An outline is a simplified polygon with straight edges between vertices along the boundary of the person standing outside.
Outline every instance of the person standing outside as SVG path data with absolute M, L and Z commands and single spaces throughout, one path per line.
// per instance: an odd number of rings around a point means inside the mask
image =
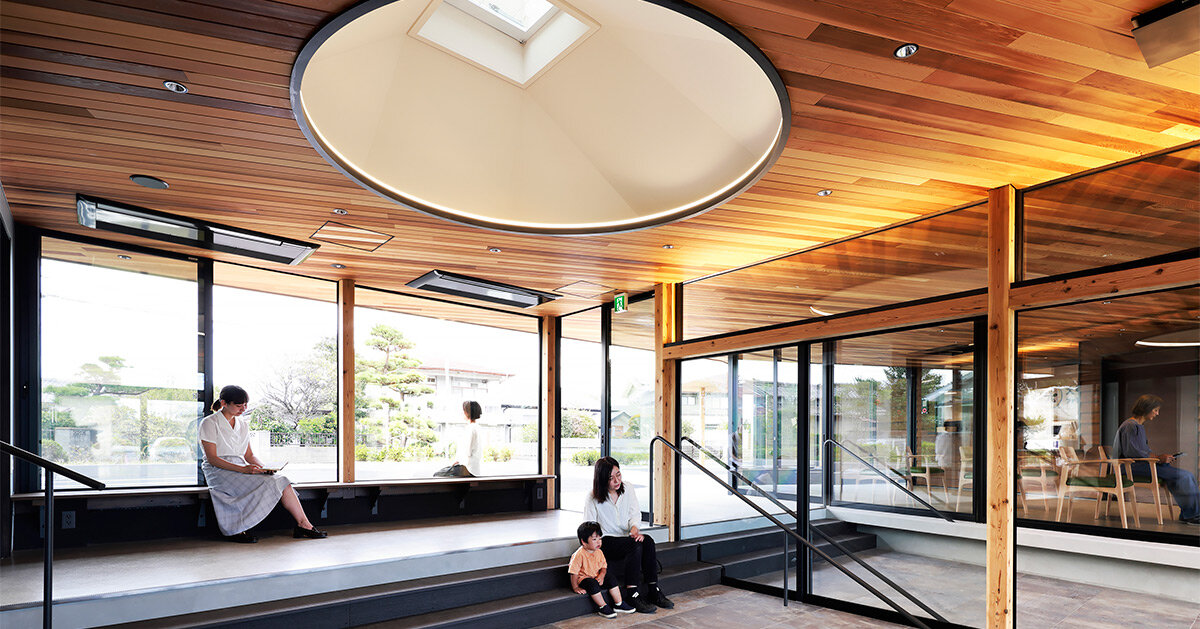
M 1131 416 L 1120 425 L 1113 442 L 1112 455 L 1113 459 L 1128 458 L 1144 458 L 1157 459 L 1157 476 L 1175 499 L 1180 508 L 1180 521 L 1189 524 L 1200 525 L 1200 493 L 1195 476 L 1188 471 L 1171 466 L 1176 456 L 1168 454 L 1154 455 L 1149 445 L 1144 424 L 1155 419 L 1159 415 L 1163 400 L 1156 395 L 1141 395 L 1135 402 L 1131 411 Z M 1148 461 L 1137 461 L 1132 464 L 1132 472 L 1135 477 L 1147 477 L 1152 476 Z

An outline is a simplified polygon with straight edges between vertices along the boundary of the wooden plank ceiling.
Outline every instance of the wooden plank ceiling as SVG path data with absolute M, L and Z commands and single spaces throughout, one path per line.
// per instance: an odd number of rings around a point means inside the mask
M 75 223 L 76 192 L 306 241 L 328 219 L 395 237 L 373 252 L 328 243 L 292 271 L 324 279 L 353 278 L 361 285 L 403 291 L 405 282 L 435 268 L 551 291 L 580 280 L 631 293 L 650 289 L 656 283 L 688 280 L 917 216 L 981 200 L 989 188 L 1005 184 L 1026 186 L 1200 139 L 1200 53 L 1148 70 L 1129 32 L 1131 18 L 1163 0 L 875 0 L 697 0 L 696 4 L 734 25 L 769 55 L 787 84 L 793 115 L 790 139 L 781 159 L 758 184 L 731 203 L 690 220 L 628 234 L 593 237 L 507 235 L 445 222 L 386 202 L 345 179 L 308 145 L 291 114 L 288 85 L 292 64 L 305 39 L 354 0 L 4 0 L 0 6 L 0 114 L 3 120 L 0 180 L 18 222 L 74 233 L 89 233 Z M 606 299 L 569 297 L 530 310 L 538 314 L 571 313 Z M 137 172 L 167 179 L 170 190 L 141 189 L 127 178 Z M 890 57 L 898 43 L 920 43 L 921 53 L 904 62 Z M 162 88 L 164 79 L 185 83 L 191 91 L 181 96 Z M 116 234 L 111 239 L 187 251 Z

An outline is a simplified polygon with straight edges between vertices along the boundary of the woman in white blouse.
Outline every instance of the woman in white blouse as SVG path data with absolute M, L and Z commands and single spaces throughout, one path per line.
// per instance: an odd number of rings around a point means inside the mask
M 205 455 L 202 467 L 220 530 L 231 542 L 254 543 L 258 539 L 247 531 L 266 517 L 279 501 L 295 519 L 294 538 L 320 539 L 326 537 L 326 533 L 315 528 L 305 514 L 298 497 L 287 478 L 265 468 L 250 448 L 248 423 L 240 417 L 246 410 L 249 395 L 240 387 L 232 385 L 223 388 L 213 407 L 214 412 L 199 423 L 199 439 Z
M 584 504 L 584 520 L 599 522 L 603 536 L 601 549 L 609 563 L 624 560 L 624 582 L 628 592 L 625 598 L 642 613 L 654 613 L 656 606 L 668 609 L 675 607 L 657 585 L 658 567 L 654 539 L 640 533 L 638 527 L 641 520 L 641 511 L 634 488 L 624 486 L 618 462 L 613 457 L 604 457 L 595 462 L 593 487 Z M 644 597 L 639 594 L 638 586 L 644 580 L 646 584 Z
M 468 426 L 467 431 L 456 452 L 458 457 L 454 463 L 456 464 L 463 463 L 471 474 L 475 476 L 481 476 L 482 450 L 477 422 L 481 415 L 481 405 L 476 401 L 465 401 L 462 406 L 464 418 L 468 420 Z

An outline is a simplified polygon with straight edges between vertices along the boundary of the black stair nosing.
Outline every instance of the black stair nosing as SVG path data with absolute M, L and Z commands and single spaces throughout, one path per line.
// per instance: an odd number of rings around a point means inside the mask
M 404 618 L 388 622 L 388 627 L 415 629 L 448 629 L 452 627 L 486 626 L 492 629 L 507 627 L 517 628 L 543 624 L 594 613 L 594 605 L 588 598 L 574 593 L 564 587 L 557 590 L 545 591 Z M 686 565 L 664 570 L 659 576 L 661 588 L 671 592 L 677 592 L 720 583 L 721 566 L 700 562 L 695 562 Z M 693 582 L 695 586 L 684 590 L 673 587 L 681 582 Z M 352 616 L 350 626 L 361 626 Z M 507 621 L 504 616 L 512 617 Z
M 145 629 L 160 626 L 182 626 L 173 622 L 188 617 L 192 621 L 187 626 L 220 626 L 229 618 L 244 618 L 248 616 L 269 616 L 288 613 L 298 610 L 310 610 L 325 606 L 335 606 L 342 603 L 351 604 L 384 600 L 391 598 L 428 595 L 433 597 L 438 590 L 460 587 L 482 580 L 493 580 L 525 576 L 534 573 L 562 571 L 562 577 L 565 582 L 567 560 L 555 558 L 463 572 L 412 579 L 260 602 L 206 611 L 202 613 L 145 620 L 123 625 Z
M 535 583 L 566 584 L 567 557 L 549 559 L 373 585 L 223 608 L 192 614 L 137 621 L 123 625 L 143 629 L 184 626 L 199 627 L 212 627 L 225 626 L 232 620 L 256 617 L 270 617 L 330 607 L 370 603 L 392 607 L 402 599 L 413 597 L 428 597 L 439 600 L 438 591 L 469 586 L 479 580 L 500 581 L 516 578 Z M 698 545 L 690 542 L 675 542 L 660 547 L 668 560 L 663 562 L 664 569 L 698 561 Z M 489 590 L 488 597 L 467 604 L 478 604 L 512 595 L 510 587 L 507 592 L 502 588 Z M 674 555 L 683 555 L 683 561 L 671 560 Z M 425 610 L 420 613 L 434 612 L 438 610 Z M 386 605 L 390 599 L 394 605 Z

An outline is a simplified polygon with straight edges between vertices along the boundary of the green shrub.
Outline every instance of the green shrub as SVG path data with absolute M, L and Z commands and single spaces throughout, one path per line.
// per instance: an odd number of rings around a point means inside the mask
M 633 465 L 644 464 L 648 462 L 649 452 L 634 452 L 623 452 L 613 455 L 621 465 Z
M 575 453 L 571 459 L 574 464 L 582 466 L 593 466 L 600 457 L 599 451 L 595 450 L 584 450 Z
M 366 461 L 370 459 L 368 458 L 374 449 L 366 446 L 360 445 L 355 445 L 355 461 Z
M 485 450 L 484 460 L 488 461 L 501 462 L 511 461 L 513 454 L 512 447 L 504 446 L 499 448 L 489 447 Z
M 407 457 L 400 460 L 419 461 L 424 461 L 428 460 L 434 456 L 434 450 L 432 445 L 428 443 L 418 443 L 404 448 L 404 456 Z
M 67 461 L 66 452 L 62 445 L 55 441 L 48 439 L 41 439 L 41 456 L 51 461 L 61 463 Z

